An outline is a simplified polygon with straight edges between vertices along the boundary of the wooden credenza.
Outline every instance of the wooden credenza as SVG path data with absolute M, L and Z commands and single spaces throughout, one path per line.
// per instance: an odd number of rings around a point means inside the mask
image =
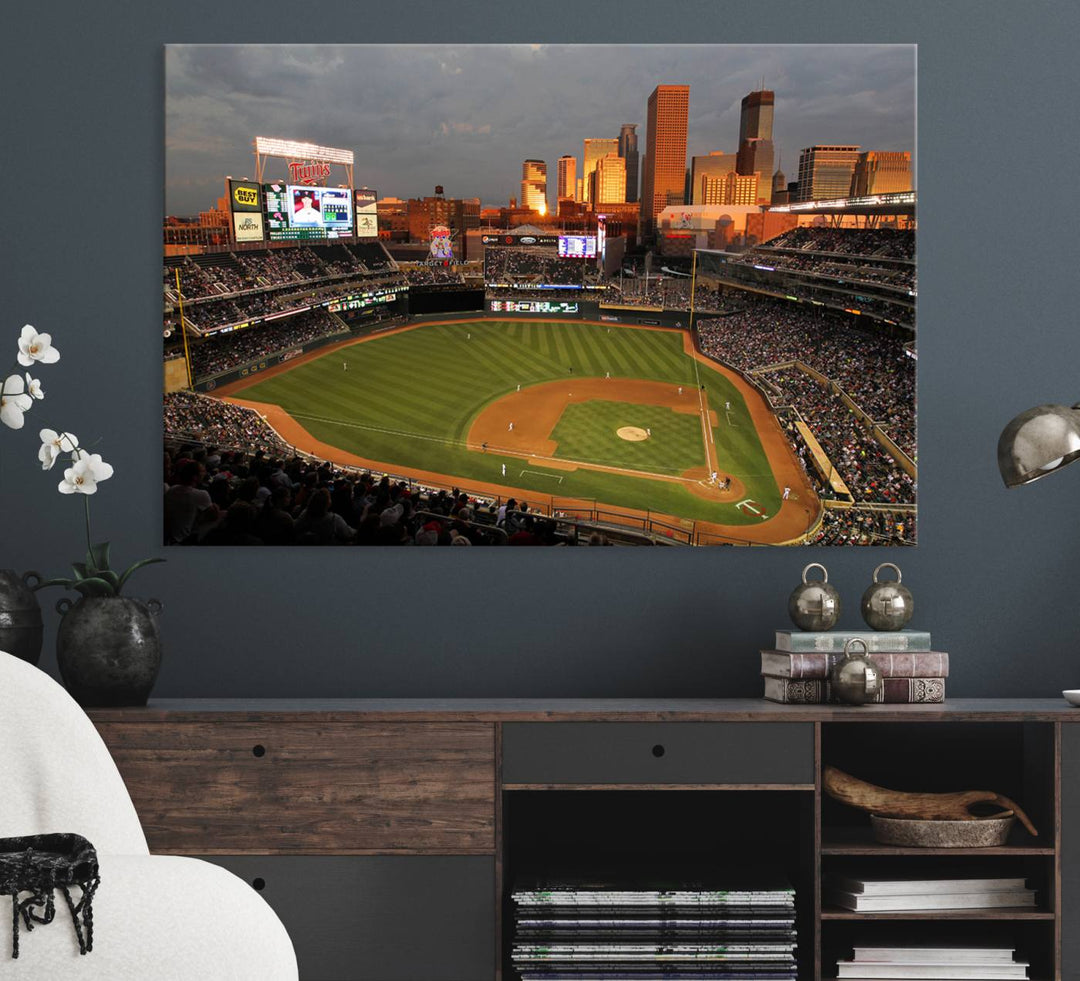
M 304 981 L 482 981 L 516 977 L 509 961 L 510 889 L 514 880 L 555 869 L 692 868 L 698 877 L 718 879 L 734 864 L 778 867 L 797 888 L 800 979 L 831 978 L 836 961 L 868 930 L 902 943 L 924 929 L 933 937 L 1010 938 L 1032 962 L 1034 981 L 1080 981 L 1080 714 L 1057 700 L 954 700 L 942 706 L 786 706 L 747 700 L 158 700 L 143 709 L 99 709 L 90 713 L 124 777 L 154 853 L 197 855 L 226 866 L 261 890 L 293 936 Z M 827 762 L 884 785 L 923 790 L 994 789 L 1022 802 L 1041 833 L 1036 839 L 1020 831 L 1005 847 L 964 853 L 876 845 L 863 818 L 821 795 L 821 771 Z M 830 871 L 922 870 L 927 876 L 946 865 L 976 874 L 1025 875 L 1038 891 L 1038 908 L 943 914 L 858 914 L 831 908 L 822 900 L 821 878 Z

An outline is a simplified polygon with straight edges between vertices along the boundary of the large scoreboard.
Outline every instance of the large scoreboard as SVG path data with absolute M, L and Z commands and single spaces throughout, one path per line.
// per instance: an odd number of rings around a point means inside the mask
M 270 241 L 310 240 L 322 240 L 353 236 L 354 225 L 353 193 L 350 188 L 332 188 L 272 183 L 264 185 L 264 198 L 266 210 L 266 228 Z

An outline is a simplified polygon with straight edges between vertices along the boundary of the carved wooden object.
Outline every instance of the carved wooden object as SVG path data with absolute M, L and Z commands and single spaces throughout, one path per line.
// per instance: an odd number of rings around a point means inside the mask
M 858 779 L 834 767 L 825 766 L 823 788 L 833 798 L 856 808 L 885 817 L 948 820 L 977 820 L 978 816 L 971 813 L 970 806 L 979 803 L 996 803 L 1006 811 L 991 816 L 996 817 L 1007 816 L 1007 812 L 1013 812 L 1034 837 L 1039 834 L 1021 807 L 1009 798 L 990 791 L 973 791 L 949 793 L 917 793 L 889 790 Z

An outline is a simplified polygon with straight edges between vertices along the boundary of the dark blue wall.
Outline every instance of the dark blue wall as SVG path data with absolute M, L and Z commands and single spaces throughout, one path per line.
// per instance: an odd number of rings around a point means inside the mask
M 2 165 L 3 197 L 0 351 L 10 350 L 24 321 L 54 332 L 65 357 L 44 377 L 49 401 L 34 423 L 77 419 L 80 436 L 103 435 L 102 450 L 118 471 L 95 500 L 96 535 L 112 538 L 121 561 L 157 552 L 160 519 L 160 227 L 163 163 L 163 43 L 171 42 L 387 41 L 918 42 L 921 545 L 898 555 L 919 607 L 914 625 L 929 628 L 954 657 L 953 695 L 1038 695 L 1080 685 L 1080 467 L 1021 491 L 1005 492 L 996 473 L 994 444 L 1012 414 L 1038 402 L 1080 399 L 1078 180 L 1080 61 L 1075 57 L 1080 18 L 1073 4 L 986 0 L 871 3 L 860 0 L 614 2 L 539 5 L 527 17 L 520 3 L 208 2 L 79 4 L 42 0 L 16 5 L 4 16 Z M 785 600 L 805 561 L 825 560 L 848 605 L 843 623 L 857 624 L 857 600 L 883 550 L 387 550 L 171 551 L 167 564 L 142 572 L 135 591 L 164 599 L 167 660 L 157 692 L 165 696 L 414 695 L 757 695 L 756 651 L 785 620 Z M 54 475 L 36 470 L 34 434 L 0 431 L 0 565 L 60 572 L 81 549 L 80 502 L 58 497 Z M 34 216 L 35 188 L 67 185 L 72 235 L 66 243 L 56 216 Z M 86 190 L 114 187 L 105 212 L 95 214 Z M 334 38 L 318 32 L 321 23 L 345 26 Z M 52 613 L 44 664 L 52 670 Z M 77 218 L 97 227 L 84 237 Z

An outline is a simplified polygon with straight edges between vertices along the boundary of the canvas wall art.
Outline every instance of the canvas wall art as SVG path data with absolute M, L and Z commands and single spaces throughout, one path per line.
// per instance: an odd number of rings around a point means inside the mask
M 165 490 L 163 540 L 174 545 L 533 546 L 914 545 L 917 539 L 915 47 L 911 45 L 171 45 L 166 48 L 166 155 L 163 278 Z

